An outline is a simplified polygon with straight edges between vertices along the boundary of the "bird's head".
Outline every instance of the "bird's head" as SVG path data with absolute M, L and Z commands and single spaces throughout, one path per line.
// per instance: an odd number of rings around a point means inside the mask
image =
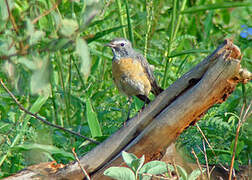
M 123 57 L 128 57 L 133 51 L 131 42 L 129 40 L 122 38 L 116 38 L 114 39 L 107 44 L 104 45 L 107 46 L 111 48 L 114 55 L 115 60 L 116 59 L 119 59 Z

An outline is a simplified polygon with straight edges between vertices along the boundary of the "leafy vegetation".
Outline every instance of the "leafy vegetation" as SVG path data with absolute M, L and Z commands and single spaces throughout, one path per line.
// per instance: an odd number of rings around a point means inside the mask
M 105 43 L 116 37 L 125 37 L 131 40 L 135 48 L 144 53 L 150 64 L 155 65 L 155 75 L 160 85 L 165 88 L 214 50 L 226 38 L 232 38 L 235 44 L 239 46 L 243 54 L 242 66 L 252 71 L 252 44 L 251 37 L 252 17 L 252 5 L 250 1 L 242 1 L 228 2 L 220 0 L 211 1 L 207 0 L 190 1 L 164 0 L 157 1 L 149 0 L 137 0 L 133 1 L 123 0 L 72 0 L 0 0 L 0 49 L 1 65 L 0 78 L 24 107 L 31 112 L 45 118 L 50 122 L 96 140 L 101 141 L 117 130 L 125 121 L 127 114 L 127 98 L 119 93 L 114 84 L 111 75 L 111 63 L 112 55 L 109 49 L 104 47 Z M 7 176 L 29 165 L 44 161 L 55 160 L 60 163 L 66 163 L 74 159 L 69 153 L 73 146 L 80 157 L 95 147 L 95 144 L 62 130 L 47 125 L 30 115 L 24 113 L 1 85 L 0 92 L 0 168 L 0 177 Z M 213 150 L 206 146 L 209 164 L 221 163 L 225 165 L 230 164 L 232 150 L 238 118 L 243 104 L 247 104 L 251 101 L 252 84 L 239 85 L 225 103 L 213 107 L 202 119 L 198 124 L 208 139 Z M 239 165 L 247 165 L 252 156 L 251 123 L 251 117 L 243 125 L 239 137 L 235 168 L 239 170 Z M 193 147 L 201 163 L 205 163 L 203 155 L 198 149 L 203 147 L 201 134 L 196 127 L 192 127 L 181 135 L 178 145 L 187 150 L 189 157 Z M 132 115 L 142 107 L 142 102 L 134 98 Z
M 111 177 L 114 179 L 121 180 L 137 180 L 135 179 L 144 180 L 149 180 L 153 177 L 160 178 L 160 179 L 165 178 L 172 178 L 172 172 L 176 173 L 175 170 L 174 166 L 171 165 L 161 161 L 151 161 L 145 164 L 144 163 L 144 159 L 145 161 L 144 154 L 141 158 L 137 158 L 134 154 L 123 151 L 122 154 L 123 159 L 129 168 L 125 167 L 111 167 L 107 169 L 104 171 L 104 175 Z M 178 165 L 176 165 L 177 174 L 176 175 L 184 180 L 195 180 L 201 175 L 201 171 L 198 169 L 195 170 L 188 175 L 185 169 Z M 203 174 L 205 170 L 202 170 Z

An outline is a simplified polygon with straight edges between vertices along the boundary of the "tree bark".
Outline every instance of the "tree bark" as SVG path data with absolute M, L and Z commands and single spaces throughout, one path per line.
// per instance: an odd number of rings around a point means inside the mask
M 251 79 L 251 73 L 240 68 L 241 54 L 239 48 L 227 39 L 210 55 L 184 75 L 163 92 L 141 112 L 139 113 L 124 126 L 110 137 L 91 151 L 86 155 L 80 159 L 81 164 L 88 173 L 92 175 L 92 179 L 110 179 L 102 175 L 104 170 L 111 166 L 120 166 L 124 165 L 121 156 L 121 152 L 125 151 L 133 153 L 139 157 L 145 155 L 146 162 L 153 160 L 160 160 L 164 154 L 167 147 L 176 140 L 180 133 L 190 125 L 194 124 L 209 108 L 215 104 L 224 102 L 234 89 L 239 82 L 246 82 Z M 77 162 L 74 162 L 62 168 L 59 169 L 55 172 L 46 174 L 47 179 L 83 179 L 84 175 L 81 171 Z M 32 171 L 28 171 L 25 175 L 36 175 L 33 177 L 38 177 L 39 173 Z M 24 173 L 6 179 L 17 179 L 14 177 L 23 177 Z

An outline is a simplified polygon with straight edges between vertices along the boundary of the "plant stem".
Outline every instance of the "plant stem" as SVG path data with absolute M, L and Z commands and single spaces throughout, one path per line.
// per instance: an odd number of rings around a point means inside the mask
M 169 35 L 169 39 L 167 52 L 167 56 L 169 57 L 166 61 L 165 68 L 164 78 L 162 83 L 162 87 L 166 87 L 168 77 L 168 73 L 169 65 L 171 61 L 171 59 L 169 56 L 171 52 L 172 43 L 174 39 L 175 31 L 174 33 L 175 29 L 175 21 L 177 14 L 176 15 L 177 5 L 176 7 L 177 3 L 177 0 L 173 0 L 173 6 L 172 17 L 170 26 L 171 28 Z
M 120 22 L 120 25 L 123 26 L 124 24 L 124 20 L 122 12 L 121 4 L 121 0 L 116 0 L 117 5 L 118 9 L 118 13 Z M 124 28 L 122 28 L 122 31 L 124 38 L 127 38 L 126 31 L 126 29 Z

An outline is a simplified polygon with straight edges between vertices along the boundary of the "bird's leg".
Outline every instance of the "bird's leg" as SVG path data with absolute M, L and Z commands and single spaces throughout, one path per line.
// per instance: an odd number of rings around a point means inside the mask
M 145 108 L 145 107 L 148 103 L 147 102 L 147 98 L 146 100 L 145 98 L 144 103 L 141 109 L 140 110 L 141 113 Z
M 127 118 L 125 122 L 127 122 L 130 118 L 130 114 L 132 102 L 132 99 L 133 101 L 132 97 L 129 97 L 128 100 L 128 111 Z M 124 122 L 124 124 L 125 124 L 125 123 Z

